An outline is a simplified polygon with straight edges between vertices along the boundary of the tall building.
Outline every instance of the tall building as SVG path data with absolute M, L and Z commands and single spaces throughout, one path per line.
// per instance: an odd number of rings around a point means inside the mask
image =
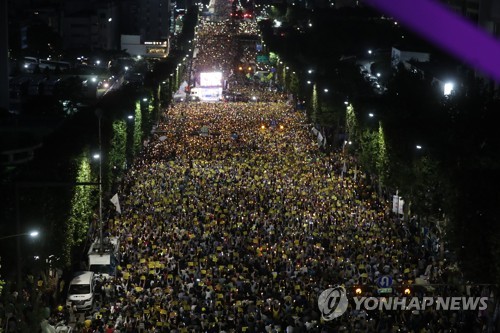
M 118 4 L 114 1 L 96 1 L 92 2 L 76 0 L 71 0 L 66 2 L 63 21 L 62 35 L 65 47 L 71 49 L 92 49 L 115 50 L 119 48 L 119 32 L 118 27 L 119 17 Z
M 120 11 L 121 19 L 120 30 L 122 34 L 133 35 L 140 35 L 143 41 L 154 41 L 167 40 L 169 35 L 171 12 L 171 4 L 169 0 L 122 0 L 120 3 Z
M 453 10 L 472 21 L 493 35 L 499 37 L 500 35 L 500 0 L 441 0 Z
M 164 40 L 168 39 L 169 33 L 169 22 L 170 18 L 169 11 L 169 0 L 141 0 L 139 10 L 139 25 L 141 34 L 145 40 Z
M 120 12 L 121 22 L 120 26 L 121 38 L 121 49 L 132 55 L 137 55 L 156 58 L 163 58 L 167 56 L 169 52 L 169 42 L 170 30 L 174 22 L 172 22 L 174 6 L 169 0 L 122 0 L 120 3 Z

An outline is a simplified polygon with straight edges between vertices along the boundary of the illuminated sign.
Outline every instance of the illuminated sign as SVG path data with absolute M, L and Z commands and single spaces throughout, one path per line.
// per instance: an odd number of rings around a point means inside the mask
M 222 73 L 220 72 L 204 72 L 200 73 L 200 86 L 205 87 L 218 87 L 222 86 Z

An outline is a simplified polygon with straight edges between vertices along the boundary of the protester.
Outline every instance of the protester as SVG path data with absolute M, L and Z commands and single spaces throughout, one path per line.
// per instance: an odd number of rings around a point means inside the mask
M 234 89 L 256 97 L 252 103 L 179 103 L 166 110 L 168 122 L 160 125 L 162 140 L 156 137 L 149 143 L 144 154 L 129 171 L 120 189 L 122 213 L 109 221 L 109 233 L 120 238 L 121 263 L 116 278 L 103 284 L 101 290 L 102 305 L 92 315 L 92 328 L 112 332 L 159 332 L 429 332 L 460 331 L 461 322 L 431 311 L 392 313 L 348 311 L 344 316 L 328 322 L 321 319 L 317 304 L 318 294 L 336 284 L 344 285 L 350 294 L 359 286 L 369 296 L 380 275 L 391 275 L 397 287 L 412 286 L 418 278 L 428 283 L 446 283 L 447 266 L 440 248 L 440 232 L 436 228 L 422 232 L 415 221 L 406 222 L 392 214 L 389 202 L 377 196 L 366 175 L 356 164 L 355 159 L 340 152 L 324 153 L 317 147 L 304 114 L 295 111 L 285 97 L 260 85 L 248 86 L 245 78 L 234 80 Z M 244 31 L 257 31 L 247 21 L 235 30 L 233 22 L 205 23 L 198 28 L 197 42 L 200 50 L 194 67 L 197 72 L 214 69 L 230 72 L 235 63 L 234 36 Z M 343 173 L 344 161 L 348 167 Z

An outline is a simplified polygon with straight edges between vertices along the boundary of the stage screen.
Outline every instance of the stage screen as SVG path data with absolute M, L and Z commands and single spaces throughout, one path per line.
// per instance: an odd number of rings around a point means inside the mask
M 207 102 L 213 102 L 221 100 L 222 96 L 222 87 L 209 87 L 211 88 L 195 87 L 197 88 L 193 88 L 191 92 L 191 96 L 200 98 L 200 101 Z
M 220 72 L 204 72 L 200 73 L 200 86 L 203 87 L 221 87 L 222 85 L 222 73 Z

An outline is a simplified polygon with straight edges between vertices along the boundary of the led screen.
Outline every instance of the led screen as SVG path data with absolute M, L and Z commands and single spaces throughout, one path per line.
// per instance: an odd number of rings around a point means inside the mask
M 222 73 L 220 72 L 204 72 L 200 73 L 200 86 L 205 87 L 209 86 L 213 87 L 217 87 L 222 86 Z

